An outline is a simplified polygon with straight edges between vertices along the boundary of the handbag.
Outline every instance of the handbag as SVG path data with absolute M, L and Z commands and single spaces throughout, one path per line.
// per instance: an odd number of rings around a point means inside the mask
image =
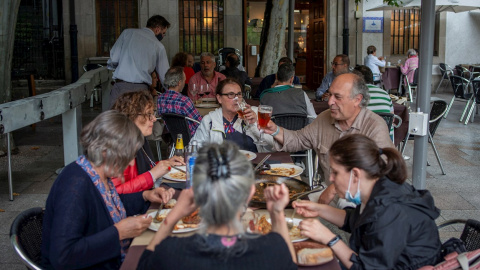
M 434 266 L 424 266 L 418 270 L 460 270 L 458 269 L 465 270 L 480 270 L 480 249 L 478 249 L 473 251 L 461 253 L 460 254 L 455 251 L 445 256 L 445 260 L 438 264 Z

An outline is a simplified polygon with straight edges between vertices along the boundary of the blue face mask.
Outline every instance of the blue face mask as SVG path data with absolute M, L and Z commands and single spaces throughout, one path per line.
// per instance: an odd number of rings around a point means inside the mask
M 345 194 L 345 199 L 350 202 L 354 203 L 356 205 L 360 205 L 361 203 L 360 190 L 360 186 L 359 188 L 360 183 L 358 183 L 357 190 L 357 191 L 354 198 L 350 192 L 350 188 L 352 180 L 353 171 L 351 171 L 348 188 Z

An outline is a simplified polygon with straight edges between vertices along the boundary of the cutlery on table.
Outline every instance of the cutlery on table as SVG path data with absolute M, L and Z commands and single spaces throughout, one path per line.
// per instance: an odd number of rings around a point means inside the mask
M 186 174 L 186 171 L 185 170 L 175 166 L 172 166 L 172 168 L 177 170 Z
M 160 206 L 153 219 L 153 222 L 156 223 L 160 223 L 160 220 L 159 222 L 157 218 L 160 214 L 160 213 L 164 206 L 164 205 L 163 201 L 160 205 Z
M 259 162 L 255 168 L 254 167 L 254 172 L 258 170 L 263 164 L 271 155 L 272 154 L 269 154 L 263 158 L 260 162 L 260 164 Z

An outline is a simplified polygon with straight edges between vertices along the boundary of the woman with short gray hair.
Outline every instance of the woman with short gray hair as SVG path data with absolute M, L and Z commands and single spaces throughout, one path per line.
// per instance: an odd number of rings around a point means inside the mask
M 401 73 L 407 77 L 408 78 L 408 82 L 413 83 L 414 79 L 414 77 L 415 69 L 417 69 L 419 64 L 419 60 L 415 49 L 409 49 L 407 52 L 407 61 L 406 59 L 404 66 L 400 65 Z M 404 86 L 406 89 L 407 83 L 407 81 L 404 77 Z M 406 94 L 406 91 L 404 91 L 404 94 Z
M 138 265 L 138 269 L 272 269 L 298 269 L 295 264 L 296 258 L 288 233 L 284 213 L 284 209 L 289 201 L 288 189 L 284 184 L 266 188 L 264 194 L 267 202 L 267 206 L 272 222 L 272 232 L 262 236 L 246 233 L 240 221 L 250 200 L 255 192 L 253 173 L 251 164 L 232 142 L 224 142 L 222 145 L 211 144 L 200 149 L 196 164 L 194 169 L 193 188 L 182 191 L 176 205 L 166 217 L 163 223 L 143 254 Z M 198 207 L 202 220 L 202 226 L 196 235 L 188 237 L 168 237 L 179 219 L 193 212 Z
M 153 218 L 145 216 L 132 216 L 139 214 L 144 214 L 152 202 L 166 202 L 172 198 L 170 194 L 157 189 L 122 195 L 118 194 L 110 177 L 118 177 L 133 160 L 136 152 L 143 145 L 143 137 L 140 131 L 133 122 L 124 115 L 115 111 L 106 111 L 98 116 L 82 130 L 80 140 L 85 152 L 73 162 L 65 167 L 54 182 L 47 199 L 42 229 L 42 263 L 44 268 L 66 269 L 79 268 L 118 269 L 124 258 L 132 238 L 137 236 L 147 229 Z

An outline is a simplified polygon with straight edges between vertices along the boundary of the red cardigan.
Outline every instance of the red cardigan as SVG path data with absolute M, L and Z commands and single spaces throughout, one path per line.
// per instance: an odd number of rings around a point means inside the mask
M 124 183 L 121 178 L 112 178 L 112 181 L 114 184 L 118 193 L 120 194 L 133 193 L 142 191 L 147 190 L 152 188 L 154 184 L 154 180 L 150 172 L 146 172 L 138 176 L 138 171 L 136 163 L 136 159 L 133 166 L 127 166 L 124 172 Z

